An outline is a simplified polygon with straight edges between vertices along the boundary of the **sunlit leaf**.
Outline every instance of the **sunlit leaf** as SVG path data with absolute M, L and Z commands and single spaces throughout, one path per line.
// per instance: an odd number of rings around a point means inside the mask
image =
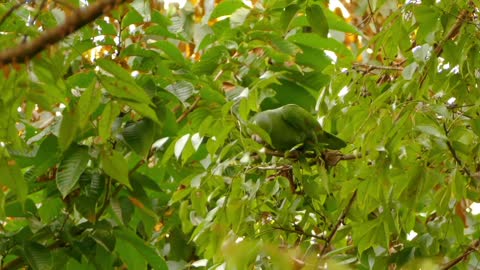
M 233 14 L 233 12 L 242 7 L 244 7 L 244 5 L 241 1 L 231 0 L 225 0 L 227 1 L 223 1 L 218 4 L 210 15 L 210 20 L 223 16 L 229 15 Z

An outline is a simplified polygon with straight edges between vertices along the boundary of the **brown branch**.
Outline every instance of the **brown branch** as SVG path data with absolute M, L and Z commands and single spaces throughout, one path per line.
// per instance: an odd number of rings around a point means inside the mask
M 55 28 L 48 30 L 31 42 L 22 44 L 13 48 L 8 49 L 0 53 L 0 66 L 12 63 L 22 63 L 26 62 L 45 49 L 49 46 L 61 41 L 62 39 L 76 31 L 82 27 L 90 23 L 104 14 L 108 13 L 120 4 L 127 0 L 100 0 L 85 8 L 77 9 L 71 16 L 67 16 L 65 23 Z
M 480 240 L 476 240 L 465 250 L 463 254 L 462 254 L 456 258 L 446 263 L 441 269 L 443 270 L 447 270 L 452 268 L 459 263 L 467 259 L 469 255 L 473 252 L 478 250 L 479 247 L 480 249 Z
M 434 51 L 436 57 L 438 57 L 441 53 L 447 41 L 453 39 L 458 34 L 460 30 L 470 13 L 469 9 L 465 9 L 461 11 L 454 24 L 448 33 L 435 48 Z M 472 5 L 472 2 L 470 0 L 469 5 Z
M 259 166 L 254 169 L 263 170 L 269 171 L 267 170 L 280 171 L 287 171 L 292 169 L 292 166 L 288 165 L 284 165 L 280 166 Z
M 337 224 L 336 222 L 335 226 L 328 236 L 325 244 L 323 247 L 320 252 L 320 256 L 323 256 L 327 251 L 333 239 L 340 228 L 340 227 L 344 222 L 345 218 L 353 204 L 356 198 L 357 192 L 357 190 L 355 190 L 347 205 L 338 219 Z
M 447 41 L 453 39 L 457 36 L 465 22 L 467 17 L 469 16 L 470 12 L 468 9 L 463 9 L 460 13 L 457 18 L 457 19 L 446 36 L 441 40 L 435 48 L 433 57 L 438 57 L 440 56 Z M 419 88 L 421 88 L 428 74 L 429 67 L 425 66 L 422 72 L 419 82 Z M 473 5 L 473 1 L 469 1 L 467 5 Z
M 197 107 L 200 100 L 200 97 L 196 97 L 196 98 L 190 107 L 181 114 L 176 121 L 176 123 L 180 123 L 181 122 Z
M 0 26 L 12 15 L 15 10 L 19 8 L 24 4 L 25 4 L 26 0 L 23 0 L 13 6 L 1 17 L 0 22 Z
M 369 72 L 373 70 L 386 70 L 399 71 L 403 71 L 404 68 L 400 66 L 383 66 L 364 64 L 359 63 L 355 63 L 353 64 L 354 68 L 363 69 L 364 72 Z

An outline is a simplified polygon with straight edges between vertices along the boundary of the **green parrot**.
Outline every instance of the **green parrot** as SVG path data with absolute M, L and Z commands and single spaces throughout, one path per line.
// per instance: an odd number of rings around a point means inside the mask
M 250 119 L 250 123 L 263 129 L 270 136 L 271 145 L 274 149 L 284 151 L 292 149 L 293 147 L 301 145 L 302 149 L 312 150 L 316 150 L 320 148 L 326 148 L 336 150 L 340 149 L 346 146 L 345 142 L 337 137 L 323 130 L 318 122 L 313 115 L 298 105 L 294 104 L 289 104 L 278 108 L 257 113 Z M 262 143 L 267 140 L 262 139 L 260 135 L 254 133 L 253 138 L 258 142 Z

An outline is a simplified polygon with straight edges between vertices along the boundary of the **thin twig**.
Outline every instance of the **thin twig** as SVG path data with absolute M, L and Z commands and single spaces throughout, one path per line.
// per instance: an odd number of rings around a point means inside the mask
M 181 114 L 176 121 L 176 123 L 180 123 L 181 122 L 197 107 L 200 100 L 200 97 L 196 97 L 196 98 L 190 107 Z
M 6 50 L 0 53 L 0 66 L 12 63 L 22 63 L 26 62 L 49 46 L 54 44 L 60 41 L 67 36 L 112 10 L 120 4 L 127 0 L 100 0 L 85 8 L 77 9 L 72 15 L 67 17 L 65 23 L 55 28 L 46 31 L 37 38 L 31 41 Z
M 273 229 L 281 230 L 282 231 L 294 233 L 308 237 L 314 238 L 325 241 L 325 238 L 322 236 L 311 234 L 307 233 L 302 230 L 284 228 L 282 227 L 272 226 Z
M 404 68 L 400 66 L 386 66 L 372 65 L 366 64 L 357 63 L 353 64 L 354 68 L 359 68 L 366 69 L 363 71 L 368 72 L 374 70 L 388 70 L 399 71 L 403 71 Z
M 457 154 L 451 143 L 448 139 L 448 134 L 449 132 L 447 128 L 445 123 L 444 122 L 443 126 L 445 133 L 447 137 L 446 143 L 449 150 L 456 162 L 466 174 L 470 177 L 472 177 L 472 175 L 470 171 L 464 164 Z
M 352 206 L 357 194 L 357 190 L 355 190 L 347 205 L 338 219 L 337 224 L 336 222 L 335 226 L 328 236 L 325 244 L 321 250 L 320 252 L 320 256 L 323 256 L 326 252 L 331 244 L 332 241 L 336 234 L 340 228 L 340 227 L 344 222 L 346 216 L 350 210 Z
M 21 7 L 24 3 L 25 5 L 26 0 L 24 0 L 19 2 L 13 6 L 1 17 L 0 22 L 0 27 L 8 18 L 8 17 L 12 15 L 14 11 Z
M 280 171 L 284 171 L 291 170 L 292 168 L 292 166 L 288 165 L 284 165 L 280 166 L 259 166 L 254 169 L 263 170 L 269 170 Z
M 467 248 L 463 254 L 445 264 L 441 269 L 443 270 L 447 270 L 452 268 L 459 263 L 467 259 L 470 254 L 475 251 L 478 251 L 478 249 L 480 246 L 480 240 L 476 240 Z
M 34 16 L 29 22 L 29 26 L 34 26 L 35 23 L 40 15 L 40 14 L 45 6 L 47 2 L 47 0 L 42 0 L 42 1 L 39 7 L 37 12 Z M 25 43 L 27 41 L 28 35 L 25 34 L 23 38 L 22 43 Z

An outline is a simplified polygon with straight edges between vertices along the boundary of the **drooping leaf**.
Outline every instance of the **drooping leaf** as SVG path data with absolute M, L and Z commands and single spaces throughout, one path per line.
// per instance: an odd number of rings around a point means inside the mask
M 98 132 L 99 136 L 103 142 L 104 142 L 111 137 L 112 133 L 112 126 L 117 117 L 120 113 L 120 111 L 119 107 L 116 103 L 112 102 L 109 102 L 105 107 L 103 112 L 100 118 L 98 126 Z
M 124 229 L 115 230 L 115 235 L 120 239 L 126 242 L 137 252 L 143 257 L 153 269 L 160 270 L 168 270 L 168 267 L 165 261 L 152 247 L 148 245 L 134 233 L 132 231 Z
M 135 123 L 131 123 L 124 128 L 122 134 L 123 138 L 129 147 L 134 151 L 140 156 L 143 157 L 147 155 L 154 140 L 155 130 L 156 127 L 153 122 L 147 119 L 139 121 Z
M 77 183 L 81 175 L 86 168 L 90 157 L 88 151 L 88 147 L 86 146 L 73 145 L 64 155 L 64 157 L 58 168 L 56 176 L 56 181 L 57 187 L 61 193 L 64 198 L 70 193 Z
M 59 146 L 62 151 L 66 151 L 69 147 L 75 138 L 78 134 L 78 121 L 79 115 L 73 108 L 69 108 L 64 110 L 62 114 L 63 116 L 61 122 L 58 141 L 59 142 Z
M 309 5 L 306 9 L 306 13 L 307 19 L 314 32 L 321 36 L 321 37 L 325 38 L 327 37 L 329 28 L 326 16 L 325 15 L 322 8 L 319 4 L 311 4 L 313 5 Z
M 23 248 L 25 254 L 25 258 L 32 269 L 37 270 L 45 270 L 52 269 L 52 258 L 51 253 L 48 248 L 38 243 L 28 241 L 24 243 Z
M 94 84 L 92 83 L 85 91 L 80 98 L 76 110 L 78 115 L 79 127 L 81 128 L 85 127 L 90 119 L 90 117 L 95 111 L 100 104 L 101 100 L 101 92 L 96 89 Z
M 280 19 L 282 28 L 285 32 L 287 30 L 290 24 L 292 19 L 298 11 L 301 8 L 296 4 L 292 4 L 288 6 L 287 6 L 282 13 Z
M 104 172 L 115 180 L 124 185 L 131 188 L 129 180 L 129 171 L 128 164 L 124 157 L 121 153 L 117 151 L 113 151 L 109 152 L 104 150 L 101 155 L 101 160 L 102 168 Z
M 13 191 L 17 198 L 19 202 L 24 203 L 27 197 L 28 188 L 27 184 L 24 179 L 23 175 L 20 169 L 15 160 L 9 160 L 3 157 L 0 161 L 0 184 L 4 185 Z

